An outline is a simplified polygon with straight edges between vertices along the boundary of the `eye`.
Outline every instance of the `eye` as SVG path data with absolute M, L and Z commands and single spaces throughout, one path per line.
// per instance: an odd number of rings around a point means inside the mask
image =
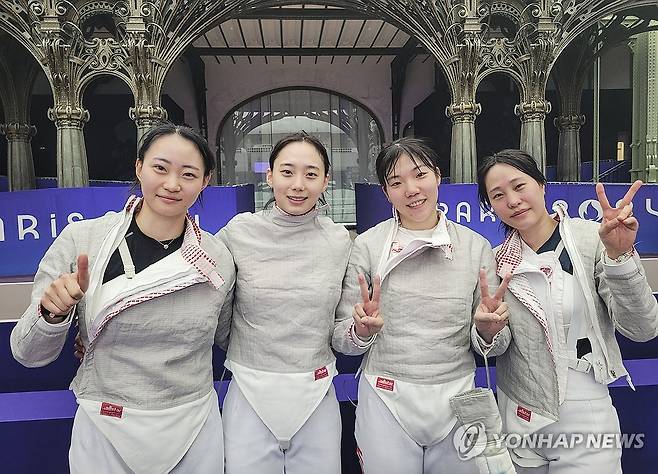
M 190 179 L 195 179 L 197 178 L 196 174 L 195 174 L 191 172 L 187 172 L 183 174 L 184 177 Z
M 318 174 L 313 172 L 309 172 L 308 174 L 307 172 L 307 177 L 314 178 L 318 177 Z
M 495 200 L 500 198 L 501 196 L 502 198 L 502 193 L 497 193 L 493 194 L 490 198 L 491 200 Z
M 425 172 L 422 171 L 417 174 L 416 178 L 423 178 L 429 173 Z
M 520 190 L 524 188 L 525 184 L 526 183 L 520 183 L 515 186 L 515 190 Z
M 281 169 L 281 174 L 283 174 L 285 176 L 292 176 L 292 171 L 288 169 L 283 169 L 282 171 Z
M 399 181 L 395 181 L 393 182 L 388 184 L 389 187 L 398 187 L 401 183 Z
M 159 164 L 156 164 L 152 167 L 157 171 L 162 172 L 166 172 L 166 168 L 163 166 Z

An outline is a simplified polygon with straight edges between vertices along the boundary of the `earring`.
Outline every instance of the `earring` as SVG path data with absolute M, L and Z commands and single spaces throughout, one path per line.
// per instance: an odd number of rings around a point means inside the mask
M 399 225 L 399 216 L 397 211 L 394 205 L 392 205 L 392 211 L 395 222 L 395 223 Z

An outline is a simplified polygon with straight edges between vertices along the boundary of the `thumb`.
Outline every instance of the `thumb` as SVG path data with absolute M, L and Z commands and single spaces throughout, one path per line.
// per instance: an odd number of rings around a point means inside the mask
M 78 256 L 77 261 L 77 273 L 76 271 L 78 285 L 83 292 L 87 291 L 89 284 L 89 271 L 88 256 L 84 254 Z

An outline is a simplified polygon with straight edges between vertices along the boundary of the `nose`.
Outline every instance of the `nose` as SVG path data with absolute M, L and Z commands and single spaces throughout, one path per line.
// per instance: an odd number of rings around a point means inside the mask
M 520 200 L 519 196 L 514 193 L 513 193 L 507 197 L 507 204 L 508 208 L 512 209 L 520 205 Z
M 405 195 L 406 197 L 410 197 L 414 196 L 419 193 L 419 189 L 417 185 L 414 183 L 410 183 L 406 185 L 405 191 Z
M 166 180 L 164 184 L 164 188 L 169 192 L 179 192 L 181 189 L 181 187 L 179 179 L 175 174 L 171 174 Z
M 296 191 L 302 191 L 304 188 L 304 177 L 298 174 L 295 178 L 292 184 L 292 189 Z

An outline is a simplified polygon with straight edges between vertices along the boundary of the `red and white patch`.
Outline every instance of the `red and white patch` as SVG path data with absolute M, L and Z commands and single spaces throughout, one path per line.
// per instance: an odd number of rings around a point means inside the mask
M 106 402 L 102 402 L 100 410 L 100 415 L 118 418 L 122 418 L 123 408 L 122 406 Z
M 547 266 L 544 266 L 540 267 L 540 269 L 546 276 L 546 277 L 550 278 L 553 272 L 553 270 L 551 267 Z
M 389 391 L 393 391 L 394 389 L 394 380 L 381 377 L 378 377 L 376 381 L 376 387 L 385 390 Z
M 530 422 L 532 413 L 530 410 L 519 405 L 518 407 L 517 405 L 517 416 L 527 422 Z
M 317 380 L 325 378 L 329 375 L 326 366 L 325 367 L 319 368 L 315 370 L 314 374 L 315 380 Z

